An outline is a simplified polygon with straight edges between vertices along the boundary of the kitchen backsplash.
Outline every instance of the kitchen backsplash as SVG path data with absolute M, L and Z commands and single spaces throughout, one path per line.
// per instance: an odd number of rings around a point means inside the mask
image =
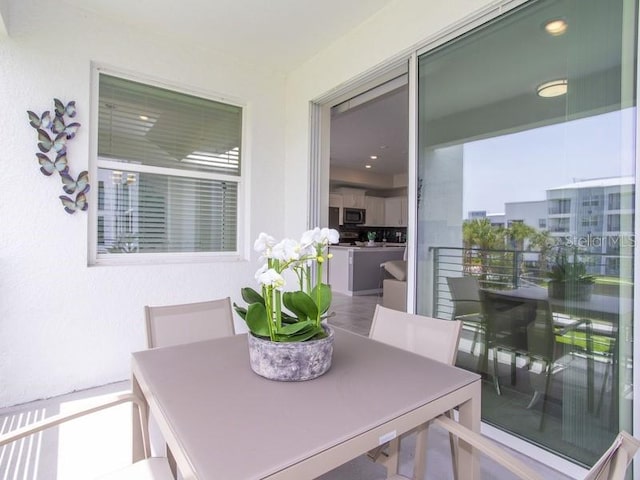
M 368 241 L 368 232 L 375 232 L 376 236 L 375 241 L 380 242 L 384 241 L 396 243 L 402 243 L 406 242 L 407 227 L 378 227 L 356 226 L 349 227 L 341 226 L 339 228 L 341 243 L 346 243 L 358 241 Z

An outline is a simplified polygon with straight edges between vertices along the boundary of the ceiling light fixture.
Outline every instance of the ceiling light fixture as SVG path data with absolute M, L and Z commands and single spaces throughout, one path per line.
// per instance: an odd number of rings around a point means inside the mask
M 379 157 L 376 155 L 371 155 L 370 158 L 371 160 L 375 160 Z
M 567 79 L 560 79 L 552 81 L 546 82 L 540 85 L 536 89 L 538 96 L 546 98 L 550 98 L 560 96 L 566 94 L 568 89 L 568 83 Z
M 563 19 L 553 19 L 548 21 L 544 24 L 544 28 L 547 33 L 552 36 L 558 36 L 563 35 L 566 31 L 568 27 L 567 22 Z
M 366 165 L 365 166 L 366 169 L 370 169 L 373 167 L 369 164 L 368 164 Z
M 144 121 L 150 120 L 149 119 L 149 117 L 145 115 L 140 115 L 139 118 Z

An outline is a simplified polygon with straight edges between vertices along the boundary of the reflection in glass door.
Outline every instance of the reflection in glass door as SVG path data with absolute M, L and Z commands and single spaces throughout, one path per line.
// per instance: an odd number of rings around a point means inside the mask
M 418 58 L 419 137 L 416 312 L 446 318 L 458 317 L 465 322 L 457 364 L 483 374 L 483 421 L 584 465 L 592 465 L 621 429 L 631 429 L 631 349 L 635 184 L 635 122 L 636 2 L 631 0 L 534 0 Z

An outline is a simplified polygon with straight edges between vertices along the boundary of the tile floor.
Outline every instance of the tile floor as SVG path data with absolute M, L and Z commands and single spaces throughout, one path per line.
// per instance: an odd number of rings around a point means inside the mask
M 85 480 L 129 464 L 131 447 L 130 438 L 131 410 L 128 404 L 80 419 L 0 449 L 0 480 Z M 62 411 L 72 405 L 86 402 L 96 396 L 129 389 L 129 381 L 118 383 L 0 410 L 0 433 Z M 380 300 L 377 296 L 348 297 L 343 295 L 335 295 L 332 306 L 336 314 L 330 319 L 331 323 L 364 335 L 368 333 L 375 306 Z M 428 471 L 426 480 L 447 480 L 452 478 L 448 438 L 444 431 L 432 427 L 429 438 Z M 382 479 L 385 475 L 384 468 L 361 456 L 320 477 L 321 480 L 355 480 Z M 486 458 L 481 458 L 482 479 L 509 480 L 516 478 Z M 410 436 L 402 442 L 400 474 L 411 475 L 414 439 Z M 568 480 L 565 476 L 514 452 L 535 467 L 546 480 Z

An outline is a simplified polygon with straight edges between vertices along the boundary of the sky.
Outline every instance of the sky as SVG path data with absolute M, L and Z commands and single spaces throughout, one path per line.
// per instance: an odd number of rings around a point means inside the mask
M 634 175 L 635 149 L 634 137 L 635 127 L 635 108 L 631 108 L 525 131 L 466 143 L 464 147 L 464 174 L 463 212 L 466 219 L 469 211 L 485 210 L 488 214 L 505 212 L 504 204 L 510 202 L 546 200 L 546 189 L 557 187 L 580 180 Z

